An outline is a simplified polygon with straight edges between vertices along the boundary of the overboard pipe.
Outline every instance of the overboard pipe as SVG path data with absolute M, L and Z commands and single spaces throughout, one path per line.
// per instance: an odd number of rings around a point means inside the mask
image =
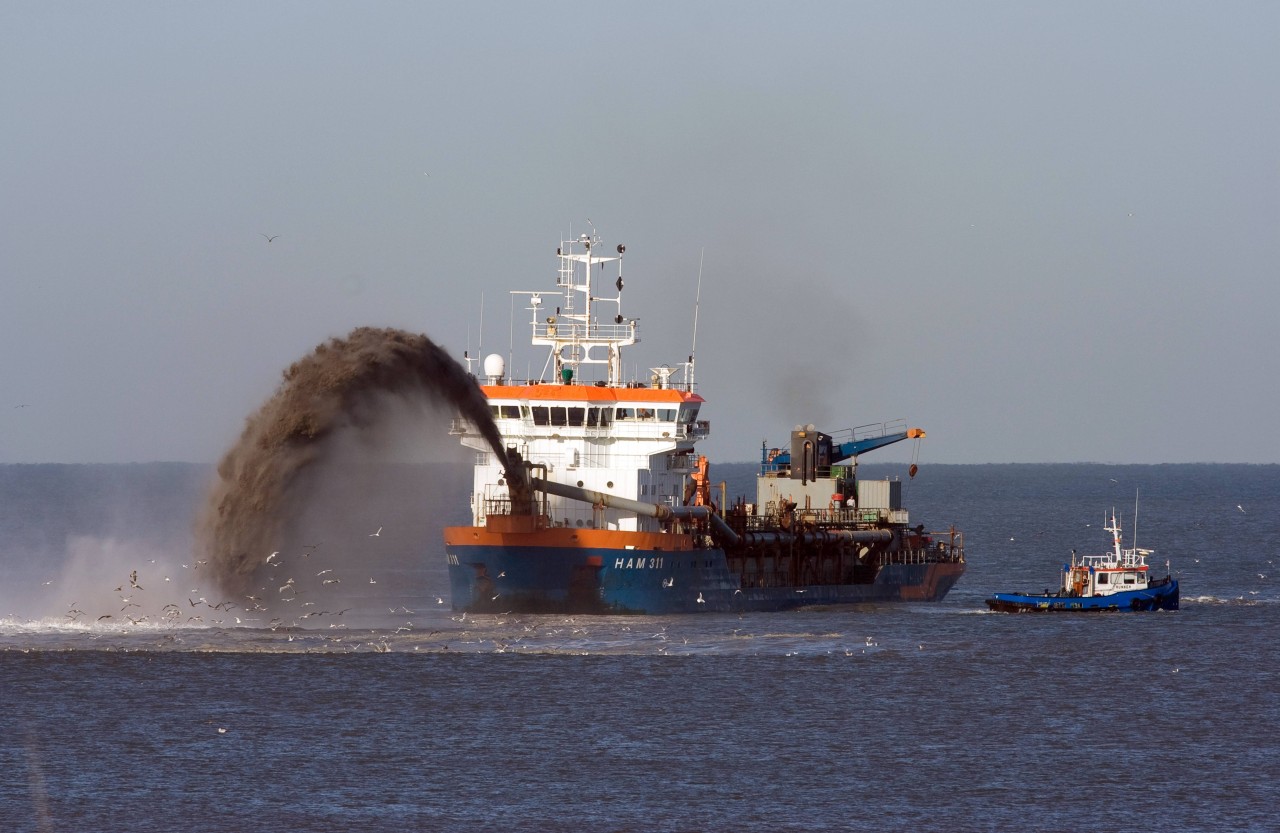
M 708 519 L 725 542 L 730 546 L 737 546 L 740 537 L 708 506 L 690 506 L 674 507 L 638 501 L 619 496 L 534 477 L 530 479 L 534 488 L 562 497 L 608 508 L 613 508 L 664 521 L 675 519 Z

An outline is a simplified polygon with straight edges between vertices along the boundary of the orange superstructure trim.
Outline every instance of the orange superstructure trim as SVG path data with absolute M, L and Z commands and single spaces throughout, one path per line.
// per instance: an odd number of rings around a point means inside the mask
M 481 389 L 490 400 L 545 400 L 599 403 L 624 402 L 659 403 L 663 402 L 680 403 L 700 403 L 706 401 L 700 396 L 692 392 L 671 388 L 623 388 L 580 385 L 547 384 L 543 385 L 482 385 Z

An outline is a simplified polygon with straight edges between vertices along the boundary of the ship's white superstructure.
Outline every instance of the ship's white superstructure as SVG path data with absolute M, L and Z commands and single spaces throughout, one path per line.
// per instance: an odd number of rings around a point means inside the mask
M 622 348 L 638 343 L 637 322 L 622 315 L 622 262 L 625 246 L 617 246 L 616 255 L 601 255 L 599 237 L 586 234 L 558 248 L 557 293 L 521 291 L 512 294 L 529 299 L 531 344 L 549 349 L 540 377 L 513 381 L 503 358 L 495 353 L 483 359 L 484 391 L 491 406 L 493 419 L 507 446 L 516 450 L 541 478 L 645 502 L 673 506 L 688 502 L 699 467 L 693 444 L 709 434 L 709 422 L 697 419 L 703 399 L 692 390 L 692 358 L 678 365 L 652 368 L 646 379 L 623 381 Z M 509 498 L 502 465 L 472 424 L 459 420 L 453 425 L 463 444 L 476 452 L 472 508 L 474 525 L 485 526 L 488 515 L 505 514 Z M 658 530 L 657 520 L 547 495 L 546 513 L 554 526 L 624 530 Z M 605 263 L 618 263 L 617 278 L 609 281 L 600 274 Z M 599 281 L 606 283 L 607 296 L 597 294 Z

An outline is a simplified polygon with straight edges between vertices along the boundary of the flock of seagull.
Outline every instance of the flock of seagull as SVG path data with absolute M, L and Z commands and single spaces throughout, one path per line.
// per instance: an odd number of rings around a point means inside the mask
M 127 578 L 113 588 L 121 604 L 120 609 L 95 615 L 82 609 L 79 602 L 70 603 L 64 617 L 70 623 L 111 624 L 128 622 L 129 627 L 156 624 L 184 626 L 264 627 L 270 631 L 300 629 L 307 620 L 340 617 L 354 609 L 349 607 L 338 609 L 321 608 L 318 602 L 301 598 L 307 593 L 295 577 L 278 579 L 274 573 L 284 566 L 281 551 L 273 551 L 263 561 L 263 567 L 270 571 L 266 578 L 275 589 L 274 595 L 266 584 L 239 599 L 225 599 L 212 603 L 198 586 L 190 588 L 184 600 L 168 602 L 153 613 L 143 612 L 143 601 L 157 601 L 140 582 L 138 569 L 131 570 Z M 334 576 L 334 568 L 324 568 L 315 574 L 322 588 L 340 584 L 341 578 Z M 180 565 L 186 570 L 197 572 L 208 563 L 204 558 Z M 271 618 L 261 625 L 265 617 L 250 615 L 279 611 L 289 605 L 288 614 Z M 300 558 L 309 558 L 321 545 L 312 544 L 301 547 Z M 391 615 L 413 615 L 415 611 L 403 606 L 387 609 Z M 413 630 L 412 621 L 395 629 L 395 634 Z M 173 577 L 156 575 L 153 580 L 172 585 Z M 346 628 L 345 624 L 332 622 L 327 626 L 332 629 Z M 381 538 L 383 526 L 368 535 Z M 370 575 L 369 584 L 376 585 L 378 580 Z M 50 580 L 42 584 L 49 586 L 55 582 Z

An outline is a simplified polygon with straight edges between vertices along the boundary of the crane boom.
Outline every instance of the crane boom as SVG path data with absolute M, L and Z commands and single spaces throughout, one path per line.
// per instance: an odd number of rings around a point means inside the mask
M 870 451 L 908 439 L 925 438 L 927 433 L 921 428 L 910 428 L 903 431 L 855 440 L 831 446 L 830 465 Z M 784 451 L 770 457 L 767 464 L 776 468 L 787 468 L 791 463 L 791 453 Z

